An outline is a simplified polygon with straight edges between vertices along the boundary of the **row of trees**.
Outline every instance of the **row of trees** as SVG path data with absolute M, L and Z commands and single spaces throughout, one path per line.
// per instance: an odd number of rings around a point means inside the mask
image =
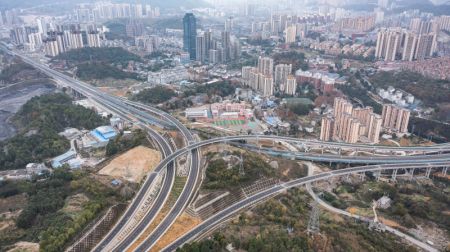
M 110 78 L 119 79 L 138 79 L 138 75 L 135 73 L 126 72 L 108 64 L 102 63 L 97 63 L 84 63 L 77 65 L 76 75 L 83 80 L 100 79 Z
M 210 97 L 215 96 L 219 96 L 224 97 L 229 95 L 234 94 L 235 91 L 237 86 L 232 84 L 230 81 L 222 81 L 214 83 L 203 85 L 199 85 L 195 86 L 184 92 L 184 96 L 187 97 L 193 95 L 199 94 L 200 93 L 204 93 L 208 95 Z
M 138 101 L 150 104 L 158 104 L 164 102 L 165 102 L 176 96 L 176 93 L 171 89 L 167 88 L 163 86 L 158 86 L 149 89 L 145 89 L 132 97 L 132 99 Z

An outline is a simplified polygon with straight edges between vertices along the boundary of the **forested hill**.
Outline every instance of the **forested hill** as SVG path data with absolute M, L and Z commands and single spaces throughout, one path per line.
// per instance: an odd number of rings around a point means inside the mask
M 0 170 L 18 169 L 25 168 L 25 165 L 32 162 L 41 162 L 47 159 L 63 153 L 69 149 L 69 141 L 57 134 L 65 129 L 63 128 L 72 127 L 82 129 L 92 129 L 108 122 L 98 115 L 95 111 L 87 109 L 81 106 L 72 104 L 71 98 L 65 94 L 57 93 L 35 97 L 28 101 L 12 119 L 17 126 L 20 133 L 16 136 L 0 143 Z

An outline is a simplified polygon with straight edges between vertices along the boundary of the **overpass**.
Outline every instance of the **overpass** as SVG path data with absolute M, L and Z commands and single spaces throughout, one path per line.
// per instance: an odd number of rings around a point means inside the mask
M 209 218 L 191 230 L 163 249 L 163 251 L 174 251 L 179 247 L 186 243 L 194 240 L 206 232 L 215 228 L 221 223 L 232 217 L 235 214 L 240 211 L 278 194 L 288 189 L 301 186 L 310 183 L 319 181 L 328 180 L 334 177 L 363 172 L 372 172 L 392 170 L 403 169 L 408 169 L 431 168 L 435 169 L 449 166 L 450 162 L 433 162 L 426 164 L 399 164 L 377 165 L 356 167 L 332 171 L 293 180 L 292 181 L 280 184 L 251 196 L 238 202 L 219 212 Z

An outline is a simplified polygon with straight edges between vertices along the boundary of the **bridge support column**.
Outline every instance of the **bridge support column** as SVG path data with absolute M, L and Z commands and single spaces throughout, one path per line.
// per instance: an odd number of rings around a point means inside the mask
M 338 154 L 341 155 L 341 148 L 338 148 Z
M 347 174 L 345 178 L 345 181 L 348 182 L 350 181 L 350 174 Z
M 359 174 L 361 181 L 364 181 L 365 179 L 365 174 L 366 173 L 363 172 L 359 173 Z
M 398 169 L 394 169 L 396 170 L 393 170 L 392 177 L 392 181 L 394 181 L 395 183 L 396 180 Z
M 411 168 L 410 171 L 410 180 L 412 180 L 414 176 L 414 174 L 415 168 Z
M 375 177 L 377 181 L 379 181 L 381 176 L 381 171 L 376 171 L 374 174 Z
M 448 167 L 444 167 L 442 171 L 442 175 L 446 176 L 447 174 Z
M 428 179 L 430 176 L 431 172 L 431 168 L 429 167 L 425 169 L 427 170 L 426 171 L 425 175 Z

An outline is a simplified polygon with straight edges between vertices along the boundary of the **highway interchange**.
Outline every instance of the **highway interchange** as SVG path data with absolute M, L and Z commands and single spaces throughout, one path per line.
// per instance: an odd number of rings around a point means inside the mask
M 289 153 L 285 151 L 281 155 L 288 154 L 298 159 L 314 161 L 368 164 L 378 164 L 350 168 L 314 175 L 277 185 L 234 204 L 209 218 L 167 247 L 164 251 L 172 251 L 186 242 L 190 241 L 229 218 L 237 212 L 292 187 L 299 186 L 312 182 L 348 174 L 372 171 L 427 167 L 434 168 L 448 166 L 450 162 L 450 146 L 446 144 L 436 145 L 428 147 L 394 147 L 336 143 L 307 140 L 276 136 L 252 135 L 224 137 L 197 142 L 191 132 L 180 122 L 170 114 L 151 107 L 106 94 L 91 86 L 54 70 L 27 57 L 12 51 L 3 46 L 2 49 L 31 65 L 53 78 L 59 83 L 68 86 L 87 97 L 102 105 L 123 118 L 139 124 L 157 144 L 164 158 L 154 171 L 149 174 L 131 203 L 125 212 L 112 229 L 95 248 L 94 251 L 124 251 L 131 246 L 152 222 L 166 201 L 172 188 L 175 175 L 175 160 L 184 155 L 188 155 L 190 161 L 187 180 L 182 192 L 176 202 L 165 217 L 145 240 L 135 251 L 148 251 L 170 227 L 192 199 L 199 180 L 200 172 L 200 156 L 199 149 L 205 146 L 218 143 L 247 140 L 252 141 L 269 140 L 278 142 L 283 141 L 300 145 L 310 148 L 345 149 L 350 149 L 359 151 L 392 153 L 407 152 L 415 155 L 397 156 L 348 156 L 307 153 Z M 164 129 L 171 128 L 177 129 L 183 136 L 186 145 L 177 149 L 156 131 L 147 125 L 157 126 Z M 163 177 L 161 186 L 155 200 L 148 201 L 148 192 L 161 177 Z M 429 155 L 418 155 L 427 153 Z

